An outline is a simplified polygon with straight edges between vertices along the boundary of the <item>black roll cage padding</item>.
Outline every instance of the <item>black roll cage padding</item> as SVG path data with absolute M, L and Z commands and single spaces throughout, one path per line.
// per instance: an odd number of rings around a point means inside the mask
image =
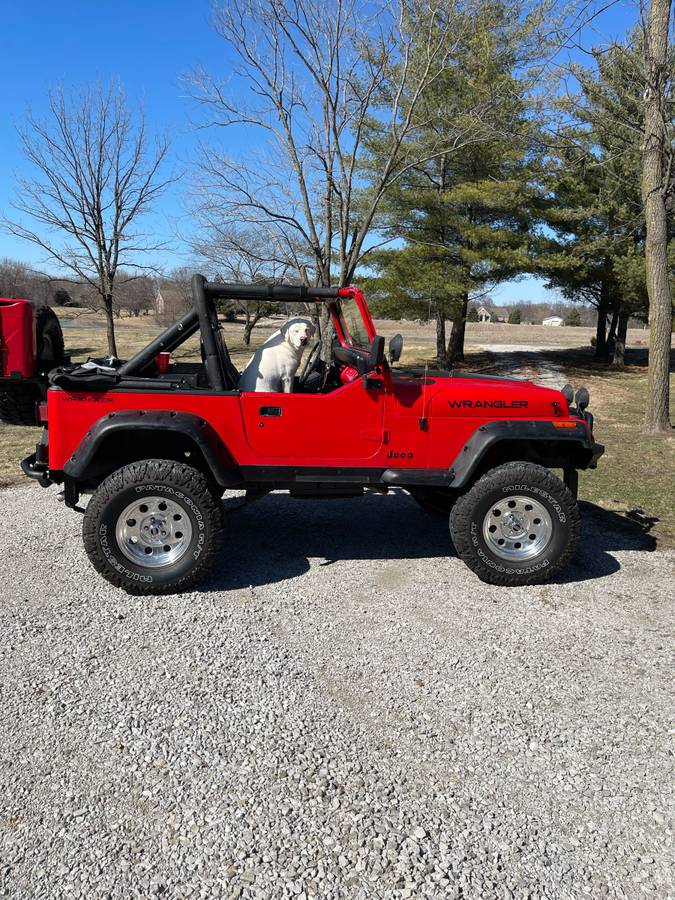
M 180 320 L 169 327 L 150 343 L 119 368 L 116 373 L 121 377 L 134 374 L 141 374 L 156 358 L 160 352 L 171 352 L 179 346 L 200 329 L 200 320 L 194 307 L 186 313 Z
M 218 284 L 210 284 L 204 280 L 204 290 L 206 295 L 218 299 L 261 300 L 271 300 L 295 302 L 317 298 L 329 300 L 339 298 L 339 287 L 310 287 L 303 285 L 268 284 L 254 285 Z M 194 276 L 200 278 L 204 276 Z
M 222 339 L 218 331 L 217 315 L 213 301 L 211 297 L 207 298 L 205 287 L 206 281 L 203 275 L 195 274 L 192 279 L 191 284 L 194 308 L 198 315 L 203 348 L 204 364 L 210 387 L 214 390 L 221 391 L 226 389 L 224 365 L 222 350 Z
M 220 331 L 215 303 L 218 299 L 247 301 L 268 300 L 295 302 L 314 299 L 335 300 L 339 298 L 339 287 L 308 287 L 304 285 L 264 284 L 257 285 L 209 284 L 201 274 L 194 274 L 191 283 L 193 308 L 119 368 L 116 374 L 121 377 L 143 374 L 153 363 L 160 352 L 171 352 L 199 330 L 204 350 L 204 364 L 209 385 L 214 390 L 222 391 L 236 388 L 238 374 L 231 361 Z

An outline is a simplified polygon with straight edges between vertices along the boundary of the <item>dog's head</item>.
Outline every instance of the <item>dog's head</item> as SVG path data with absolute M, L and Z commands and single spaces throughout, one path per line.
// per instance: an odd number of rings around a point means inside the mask
M 316 332 L 316 328 L 310 320 L 298 317 L 298 318 L 289 319 L 281 328 L 281 334 L 284 340 L 288 343 L 296 350 L 302 350 L 314 336 Z

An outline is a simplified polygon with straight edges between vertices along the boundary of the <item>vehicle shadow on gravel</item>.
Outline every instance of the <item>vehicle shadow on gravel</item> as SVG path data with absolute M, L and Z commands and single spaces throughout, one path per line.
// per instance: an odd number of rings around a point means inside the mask
M 457 556 L 448 534 L 447 520 L 427 514 L 402 490 L 386 497 L 370 494 L 362 498 L 298 501 L 283 493 L 270 496 L 243 508 L 228 510 L 232 501 L 225 501 L 227 523 L 224 549 L 210 576 L 199 589 L 204 591 L 237 589 L 272 584 L 303 575 L 310 567 L 309 559 L 319 559 L 323 568 L 336 562 L 353 560 L 442 559 Z M 648 532 L 649 525 L 640 525 L 590 503 L 582 502 L 580 506 L 583 522 L 582 539 L 574 561 L 555 582 L 572 583 L 607 576 L 619 570 L 620 565 L 611 552 L 624 550 L 653 551 L 657 542 Z
M 622 568 L 612 552 L 627 551 L 654 552 L 657 548 L 656 538 L 649 533 L 656 520 L 646 519 L 642 522 L 638 522 L 589 502 L 580 501 L 579 505 L 582 521 L 582 533 L 580 542 L 573 561 L 557 578 L 553 579 L 554 583 L 573 583 L 608 576 Z

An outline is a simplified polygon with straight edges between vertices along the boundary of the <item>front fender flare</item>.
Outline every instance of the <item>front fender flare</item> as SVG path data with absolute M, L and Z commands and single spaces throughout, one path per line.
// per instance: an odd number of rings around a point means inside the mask
M 63 468 L 63 473 L 76 481 L 85 477 L 88 470 L 104 442 L 114 435 L 141 430 L 145 432 L 167 432 L 183 434 L 197 445 L 216 482 L 222 487 L 228 487 L 239 481 L 238 470 L 220 437 L 206 420 L 190 413 L 157 410 L 153 411 L 126 411 L 110 413 L 96 422 L 87 433 Z M 161 459 L 161 452 L 156 456 Z
M 593 442 L 586 423 L 580 420 L 570 428 L 556 427 L 556 423 L 550 420 L 541 421 L 531 420 L 507 420 L 490 422 L 479 427 L 468 440 L 451 465 L 449 472 L 453 488 L 463 488 L 489 449 L 500 442 L 512 440 L 521 441 L 545 441 L 558 443 L 564 446 L 564 453 L 568 454 L 575 449 L 582 451 L 580 455 L 584 458 L 583 468 L 593 465 L 604 451 L 604 447 Z

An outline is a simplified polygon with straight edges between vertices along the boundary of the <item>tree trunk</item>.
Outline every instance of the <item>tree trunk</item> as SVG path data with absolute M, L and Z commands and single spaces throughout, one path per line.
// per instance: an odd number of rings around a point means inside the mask
M 322 303 L 320 306 L 320 312 L 318 321 L 319 327 L 319 334 L 321 342 L 321 358 L 326 362 L 330 362 L 332 358 L 332 345 L 334 332 L 334 328 L 328 305 Z
M 626 310 L 621 310 L 618 321 L 612 361 L 612 369 L 623 370 L 625 366 L 625 352 L 626 338 L 629 314 Z
M 117 347 L 116 343 L 112 295 L 105 295 L 103 299 L 106 324 L 108 351 L 109 355 L 117 358 Z
M 607 336 L 607 321 L 609 306 L 609 284 L 607 280 L 603 280 L 601 287 L 600 301 L 598 308 L 598 317 L 596 335 L 595 358 L 601 359 L 608 357 Z
M 464 292 L 462 302 L 458 316 L 453 321 L 452 329 L 447 352 L 447 364 L 450 368 L 455 362 L 464 361 L 464 344 L 467 310 L 468 312 L 468 292 Z
M 665 90 L 668 74 L 668 41 L 671 0 L 652 0 L 645 44 L 646 50 L 647 87 L 645 91 L 644 140 L 642 151 L 642 195 L 645 215 L 646 235 L 645 256 L 650 332 L 648 387 L 643 430 L 648 433 L 670 430 L 669 405 L 669 371 L 672 323 L 672 307 L 667 254 L 668 236 L 663 167 L 666 133 L 663 111 L 665 107 Z
M 436 313 L 436 352 L 438 367 L 445 368 L 447 364 L 446 353 L 446 320 L 445 313 L 439 308 Z
M 606 356 L 609 357 L 613 356 L 620 309 L 620 301 L 615 304 L 612 310 L 612 317 L 606 341 Z

